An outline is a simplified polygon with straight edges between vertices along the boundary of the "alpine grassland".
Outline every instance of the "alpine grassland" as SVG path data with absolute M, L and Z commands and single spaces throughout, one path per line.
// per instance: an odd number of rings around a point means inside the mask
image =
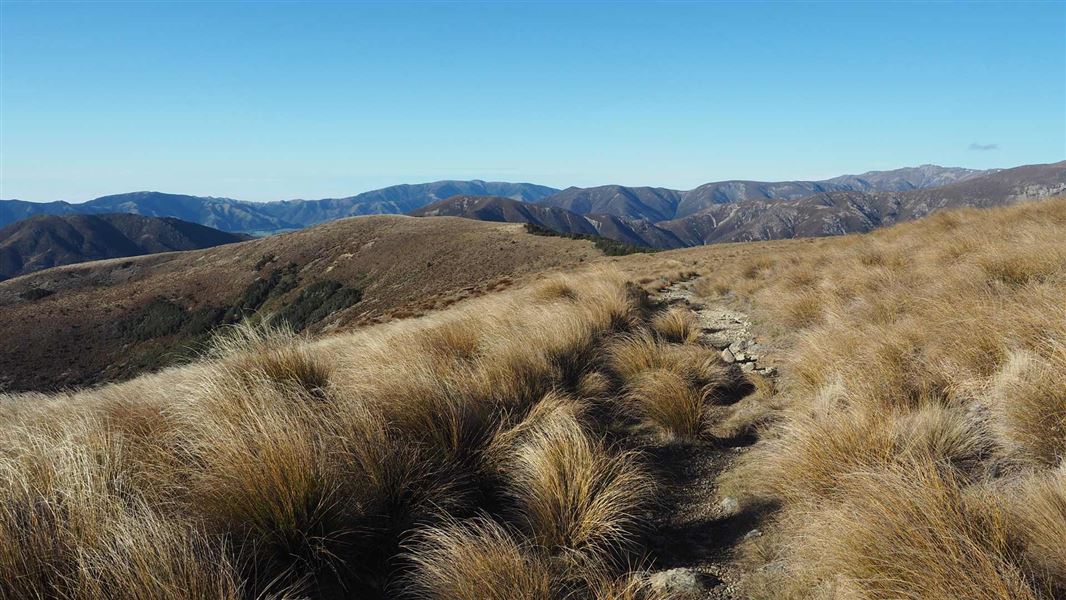
M 730 489 L 750 505 L 774 507 L 769 532 L 747 548 L 754 598 L 956 599 L 1066 598 L 1066 330 L 1066 199 L 993 209 L 946 212 L 867 235 L 820 241 L 795 252 L 737 262 L 696 282 L 703 297 L 743 303 L 785 341 L 783 377 L 750 418 L 759 420 L 760 441 L 726 477 Z
M 701 435 L 709 408 L 738 383 L 713 349 L 695 344 L 686 315 L 656 307 L 642 291 L 613 272 L 596 271 L 577 276 L 553 276 L 522 289 L 482 297 L 445 311 L 313 340 L 271 325 L 235 326 L 216 337 L 211 350 L 196 362 L 116 384 L 69 393 L 8 395 L 0 403 L 0 594 L 5 598 L 405 598 L 594 599 L 663 597 L 641 577 L 649 557 L 645 542 L 658 501 L 657 471 L 641 447 L 666 438 Z

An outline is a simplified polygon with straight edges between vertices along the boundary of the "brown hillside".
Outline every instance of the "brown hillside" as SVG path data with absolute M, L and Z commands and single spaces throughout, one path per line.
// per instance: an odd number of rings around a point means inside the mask
M 298 232 L 205 250 L 80 264 L 46 270 L 0 283 L 0 321 L 9 340 L 19 340 L 0 349 L 0 386 L 13 390 L 46 389 L 116 380 L 188 357 L 201 348 L 213 327 L 252 313 L 277 313 L 287 309 L 296 329 L 316 331 L 422 313 L 486 291 L 510 285 L 515 279 L 544 270 L 582 263 L 600 256 L 590 242 L 525 234 L 522 225 L 487 223 L 455 218 L 420 219 L 397 216 L 377 216 L 337 221 Z

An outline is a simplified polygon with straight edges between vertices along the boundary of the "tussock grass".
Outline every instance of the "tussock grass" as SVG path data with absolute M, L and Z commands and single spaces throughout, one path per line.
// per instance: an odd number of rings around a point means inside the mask
M 1061 596 L 1066 590 L 1066 544 L 1061 543 L 1066 529 L 1066 466 L 1061 466 L 1054 471 L 1042 473 L 1024 483 L 1013 509 L 1011 524 L 1015 528 L 1014 535 L 1021 539 L 1026 557 L 1038 572 L 1048 577 Z
M 748 501 L 771 500 L 780 504 L 772 539 L 782 540 L 775 551 L 753 561 L 773 561 L 777 568 L 760 570 L 753 588 L 775 598 L 1062 598 L 1066 558 L 1059 549 L 1066 538 L 1061 481 L 1064 453 L 1066 296 L 1066 199 L 997 209 L 955 211 L 861 236 L 817 241 L 772 263 L 726 265 L 696 288 L 719 294 L 719 287 L 751 305 L 758 318 L 789 331 L 790 353 L 777 389 L 774 417 L 752 410 L 752 418 L 771 422 L 761 443 L 728 475 L 728 487 L 746 492 Z
M 552 554 L 561 554 L 566 560 L 586 564 L 621 556 L 633 540 L 640 526 L 637 514 L 647 506 L 652 497 L 654 484 L 632 453 L 611 453 L 598 441 L 591 437 L 569 411 L 556 409 L 552 414 L 538 418 L 514 445 L 503 469 L 520 516 L 517 520 L 528 533 L 534 544 Z
M 443 527 L 420 531 L 409 544 L 409 555 L 414 568 L 409 581 L 415 597 L 444 600 L 548 600 L 554 598 L 552 573 L 546 561 L 499 524 L 487 519 L 479 519 Z
M 931 598 L 1029 599 L 1042 596 L 1027 577 L 1010 538 L 1005 513 L 976 490 L 968 490 L 936 467 L 919 463 L 870 473 L 854 473 L 844 482 L 843 502 L 825 511 L 803 528 L 806 537 L 796 551 L 808 562 L 805 575 L 824 580 L 837 579 L 842 595 L 869 598 Z
M 624 383 L 623 409 L 639 420 L 658 429 L 668 438 L 691 439 L 698 437 L 706 431 L 712 420 L 716 404 L 741 383 L 733 372 L 727 368 L 715 350 L 697 345 L 680 345 L 667 343 L 648 331 L 642 330 L 618 339 L 609 349 L 607 365 Z
M 720 375 L 696 344 L 678 345 L 654 339 L 646 297 L 614 272 L 593 272 L 479 298 L 442 313 L 314 340 L 268 325 L 233 327 L 200 362 L 119 384 L 74 393 L 0 397 L 0 598 L 223 598 L 294 597 L 557 598 L 561 589 L 577 598 L 644 597 L 636 575 L 627 574 L 629 551 L 637 551 L 652 495 L 651 476 L 637 455 L 604 441 L 619 427 L 611 407 L 623 392 L 615 372 L 607 367 L 608 348 L 637 331 L 699 393 Z
M 1052 467 L 1061 464 L 1066 457 L 1066 383 L 1063 378 L 1066 373 L 1066 345 L 1059 343 L 1046 357 L 1026 352 L 1014 352 L 993 381 L 989 396 L 995 423 L 1006 444 L 1029 460 Z
M 699 327 L 697 319 L 691 310 L 680 308 L 672 308 L 655 316 L 652 322 L 652 328 L 659 337 L 667 342 L 688 344 L 695 342 L 699 334 Z
M 702 434 L 708 425 L 705 399 L 698 389 L 694 389 L 681 374 L 669 369 L 660 368 L 644 370 L 638 373 L 631 379 L 627 387 L 626 401 L 632 412 L 657 425 L 668 435 L 683 438 L 695 438 Z

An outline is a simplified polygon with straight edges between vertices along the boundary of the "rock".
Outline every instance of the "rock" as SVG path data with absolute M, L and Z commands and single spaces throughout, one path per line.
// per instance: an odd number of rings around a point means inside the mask
M 734 363 L 736 359 L 734 355 L 729 348 L 727 348 L 723 350 L 722 349 L 721 354 L 722 360 L 727 363 Z
M 737 362 L 744 362 L 749 360 L 747 356 L 744 352 L 733 352 L 734 356 Z
M 755 364 L 750 362 L 746 362 L 741 364 L 741 371 L 747 373 L 753 372 L 755 368 Z
M 649 587 L 654 591 L 674 598 L 698 598 L 704 595 L 706 591 L 719 585 L 723 582 L 713 575 L 686 568 L 676 568 L 657 572 L 650 575 L 648 579 Z
M 743 536 L 743 539 L 747 540 L 753 538 L 762 536 L 762 531 L 757 528 L 752 530 Z
M 739 503 L 734 497 L 726 497 L 722 498 L 718 505 L 720 511 L 723 515 L 727 516 L 735 514 L 739 509 Z
M 756 369 L 757 372 L 765 376 L 770 377 L 774 377 L 777 373 L 777 368 L 770 366 L 760 369 Z

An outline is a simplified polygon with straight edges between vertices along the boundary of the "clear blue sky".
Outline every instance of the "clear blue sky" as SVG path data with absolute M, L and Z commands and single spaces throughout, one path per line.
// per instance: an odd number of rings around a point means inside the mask
M 150 3 L 11 3 L 0 3 L 0 198 L 79 201 L 106 194 L 145 189 L 256 200 L 344 196 L 393 183 L 472 178 L 533 182 L 556 186 L 615 183 L 683 188 L 718 179 L 806 179 L 925 163 L 983 168 L 1066 159 L 1066 3 L 823 3 L 819 4 L 643 3 L 441 3 L 381 4 L 252 2 Z

